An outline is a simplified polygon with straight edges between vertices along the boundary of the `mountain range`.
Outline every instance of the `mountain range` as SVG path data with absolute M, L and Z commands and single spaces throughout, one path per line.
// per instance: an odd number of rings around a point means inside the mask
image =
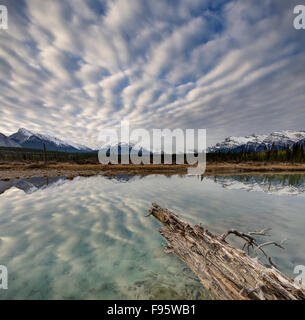
M 277 131 L 270 134 L 263 134 L 259 135 L 253 134 L 249 136 L 240 137 L 236 137 L 232 136 L 228 137 L 222 142 L 218 143 L 214 146 L 207 149 L 207 153 L 222 152 L 238 152 L 243 150 L 252 151 L 261 151 L 265 149 L 269 150 L 273 147 L 277 149 L 282 149 L 288 146 L 291 147 L 296 143 L 303 144 L 301 145 L 305 146 L 305 130 L 296 131 L 288 130 L 283 131 Z
M 45 143 L 47 150 L 52 151 L 75 152 L 89 152 L 93 150 L 85 146 L 78 144 L 64 141 L 52 136 L 44 134 L 33 132 L 23 128 L 21 128 L 15 133 L 7 137 L 3 134 L 0 133 L 0 146 L 9 147 L 18 147 L 38 149 L 42 149 Z
M 253 134 L 248 136 L 240 137 L 231 136 L 226 138 L 223 142 L 218 143 L 214 146 L 207 148 L 207 153 L 222 152 L 238 152 L 243 150 L 256 151 L 261 151 L 265 149 L 271 149 L 273 145 L 277 149 L 282 149 L 288 146 L 291 147 L 296 143 L 302 144 L 305 148 L 305 131 L 303 130 L 298 131 L 286 130 L 284 131 L 278 131 L 268 134 L 263 134 L 259 135 Z M 23 128 L 21 128 L 15 133 L 9 136 L 0 133 L 0 146 L 9 147 L 20 147 L 27 148 L 42 149 L 45 143 L 47 150 L 53 151 L 76 152 L 91 152 L 93 150 L 83 145 L 65 141 L 49 135 L 33 132 Z M 106 145 L 102 146 L 102 150 L 104 150 L 108 153 L 111 151 L 121 154 L 136 153 L 146 155 L 152 154 L 150 153 L 152 152 L 142 147 L 135 149 L 133 143 L 127 144 L 123 142 L 116 145 Z
M 284 130 L 282 131 L 278 131 L 268 134 L 259 134 L 261 135 L 254 134 L 247 136 L 239 137 L 231 136 L 227 137 L 224 141 L 217 144 L 211 147 L 207 148 L 206 153 L 225 152 L 239 152 L 243 150 L 250 151 L 262 151 L 266 149 L 270 150 L 273 147 L 279 150 L 288 147 L 292 147 L 294 144 L 299 143 L 305 147 L 305 130 L 294 131 L 292 130 Z M 129 145 L 122 143 L 115 145 L 107 145 L 102 148 L 109 152 L 117 149 L 118 148 L 120 154 L 130 153 L 134 152 L 138 152 L 138 150 L 133 151 L 134 144 L 130 143 Z M 143 154 L 147 154 L 152 153 L 146 149 L 142 147 L 139 149 L 139 156 L 143 149 Z

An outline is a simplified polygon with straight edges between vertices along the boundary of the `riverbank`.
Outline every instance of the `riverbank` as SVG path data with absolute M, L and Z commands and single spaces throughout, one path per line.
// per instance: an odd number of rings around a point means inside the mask
M 165 165 L 167 164 L 155 165 L 152 164 L 148 165 L 120 165 L 83 164 L 67 163 L 50 163 L 46 165 L 42 163 L 22 163 L 15 162 L 13 163 L 0 163 L 0 180 L 6 180 L 22 178 L 28 178 L 38 176 L 56 177 L 57 176 L 66 176 L 72 179 L 77 176 L 91 176 L 100 174 L 108 176 L 121 174 L 136 175 L 161 174 L 167 175 L 182 174 L 186 174 L 189 165 Z M 205 175 L 226 174 L 251 173 L 277 173 L 305 173 L 305 163 L 276 163 L 254 162 L 239 163 L 229 162 L 222 162 L 216 163 L 207 163 Z

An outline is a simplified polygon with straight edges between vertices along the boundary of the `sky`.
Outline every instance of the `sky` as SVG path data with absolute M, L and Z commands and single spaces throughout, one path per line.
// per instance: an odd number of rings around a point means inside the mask
M 133 128 L 207 129 L 207 144 L 212 145 L 228 136 L 237 136 L 291 129 L 296 130 L 305 129 L 305 30 L 295 30 L 293 26 L 294 15 L 293 8 L 301 1 L 287 0 L 73 0 L 0 0 L 0 4 L 8 6 L 8 30 L 0 30 L 0 132 L 10 134 L 22 127 L 93 147 L 97 147 L 99 133 L 104 129 L 117 128 L 122 120 L 129 120 Z

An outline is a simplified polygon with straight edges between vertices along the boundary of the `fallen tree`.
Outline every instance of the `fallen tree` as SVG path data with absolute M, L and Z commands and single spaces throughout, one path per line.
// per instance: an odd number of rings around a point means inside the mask
M 192 226 L 182 220 L 176 215 L 168 210 L 153 203 L 148 215 L 156 218 L 164 227 L 159 229 L 159 233 L 167 240 L 166 253 L 173 253 L 180 259 L 187 264 L 190 269 L 198 276 L 205 289 L 210 291 L 214 299 L 229 300 L 305 300 L 305 290 L 297 288 L 293 281 L 281 273 L 276 267 L 269 256 L 265 253 L 264 248 L 268 245 L 274 245 L 283 249 L 283 241 L 279 243 L 272 241 L 259 244 L 255 238 L 256 235 L 266 236 L 268 230 L 264 230 L 257 232 L 243 233 L 236 230 L 230 230 L 222 235 L 214 235 L 206 229 L 199 225 Z M 227 242 L 227 238 L 231 233 L 245 241 L 244 248 L 253 249 L 256 256 L 252 257 L 244 251 L 233 246 Z M 258 258 L 258 251 L 270 262 L 270 269 L 261 263 Z

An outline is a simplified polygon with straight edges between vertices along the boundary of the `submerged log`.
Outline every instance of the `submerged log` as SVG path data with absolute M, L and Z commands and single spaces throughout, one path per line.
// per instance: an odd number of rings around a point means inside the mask
M 168 210 L 161 207 L 156 204 L 153 204 L 148 216 L 153 215 L 164 227 L 159 230 L 159 232 L 167 242 L 166 252 L 175 254 L 181 260 L 198 276 L 205 289 L 210 291 L 214 299 L 229 300 L 301 300 L 305 299 L 305 290 L 297 288 L 293 281 L 281 273 L 274 265 L 270 258 L 271 268 L 267 267 L 258 260 L 258 257 L 252 258 L 246 252 L 231 245 L 226 240 L 229 234 L 234 234 L 246 240 L 246 245 L 262 251 L 262 247 L 271 244 L 281 247 L 283 245 L 273 242 L 269 242 L 262 245 L 257 244 L 253 236 L 256 235 L 265 235 L 265 231 L 249 233 L 241 233 L 235 230 L 231 230 L 221 236 L 213 234 L 201 226 L 197 225 L 193 226 L 183 221 L 176 215 Z

